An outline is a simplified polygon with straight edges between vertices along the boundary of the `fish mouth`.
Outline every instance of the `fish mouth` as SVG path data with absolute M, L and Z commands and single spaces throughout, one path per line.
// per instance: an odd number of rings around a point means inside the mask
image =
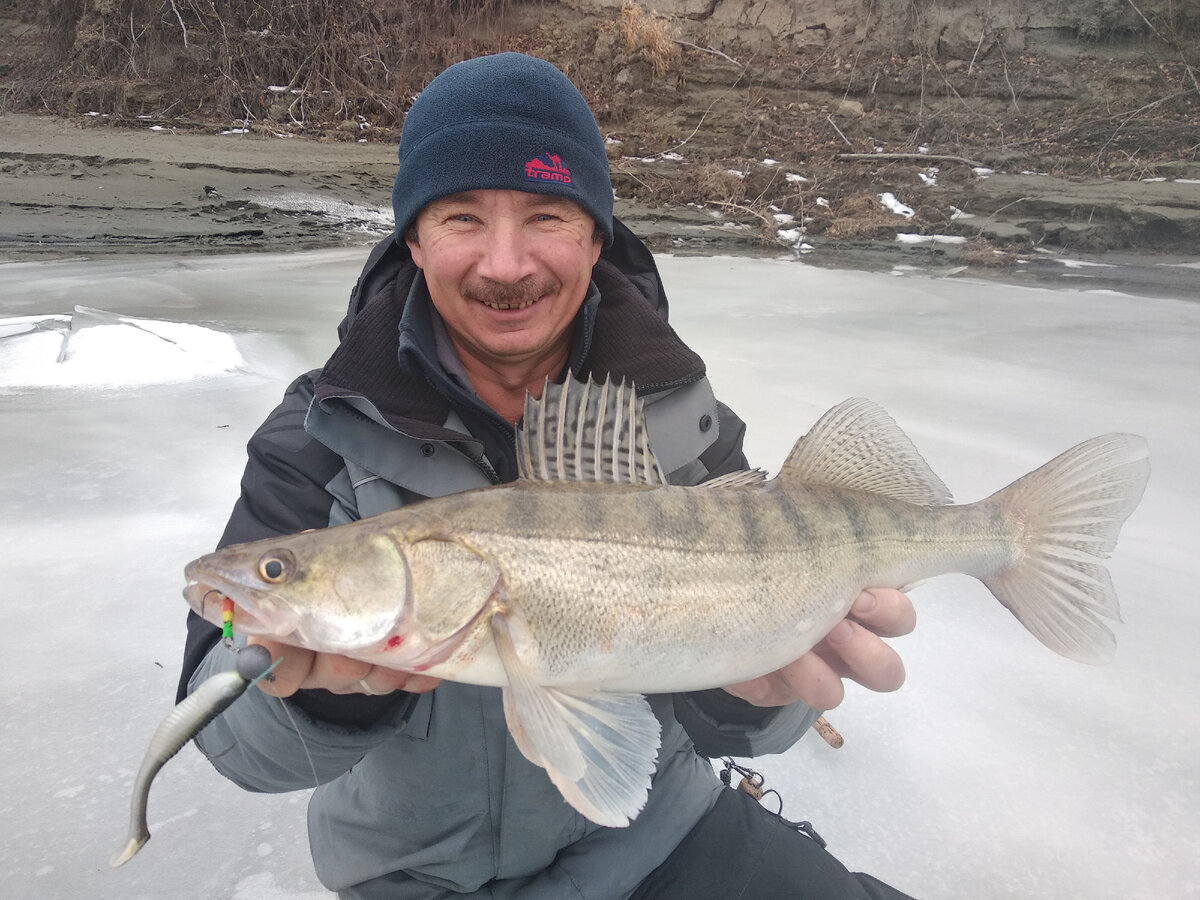
M 213 625 L 221 627 L 224 601 L 229 598 L 235 605 L 233 628 L 243 634 L 268 636 L 284 641 L 297 631 L 297 617 L 278 602 L 273 602 L 270 594 L 260 591 L 253 591 L 216 573 L 200 569 L 193 564 L 184 571 L 187 582 L 183 591 L 184 599 L 196 614 Z

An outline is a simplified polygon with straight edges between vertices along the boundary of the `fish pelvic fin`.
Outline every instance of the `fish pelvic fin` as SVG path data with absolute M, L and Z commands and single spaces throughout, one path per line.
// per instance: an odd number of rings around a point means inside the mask
M 882 408 L 870 400 L 852 397 L 826 412 L 807 434 L 796 442 L 777 477 L 781 485 L 794 484 L 821 485 L 876 494 L 923 506 L 947 505 L 952 502 L 951 492 L 919 453 L 908 436 Z
M 552 782 L 571 806 L 591 821 L 607 827 L 626 827 L 645 805 L 660 744 L 660 725 L 642 694 L 575 690 L 538 685 L 517 652 L 513 632 L 521 623 L 500 612 L 492 617 L 493 637 L 509 682 L 503 690 L 503 704 L 508 728 L 521 752 L 531 761 L 545 769 Z
M 527 479 L 630 484 L 665 485 L 668 481 L 650 447 L 642 404 L 632 384 L 615 384 L 610 377 L 601 384 L 589 379 L 580 383 L 569 376 L 563 384 L 545 383 L 540 401 L 527 394 L 522 422 L 517 430 L 516 443 L 519 476 Z
M 982 502 L 1002 505 L 1007 516 L 1020 523 L 1021 533 L 1017 558 L 999 573 L 982 579 L 995 596 L 1046 646 L 1064 656 L 1084 663 L 1099 664 L 1111 661 L 1115 653 L 1115 635 L 1100 619 L 1120 620 L 1118 603 L 1109 573 L 1103 563 L 1114 548 L 1123 523 L 1140 502 L 1149 476 L 1148 448 L 1145 439 L 1131 434 L 1108 434 L 1079 444 Z

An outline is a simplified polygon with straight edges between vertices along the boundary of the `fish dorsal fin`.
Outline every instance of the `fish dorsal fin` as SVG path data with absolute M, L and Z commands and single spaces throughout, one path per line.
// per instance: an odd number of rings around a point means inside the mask
M 767 472 L 759 468 L 747 470 L 742 470 L 725 474 L 696 485 L 701 488 L 719 488 L 749 486 L 762 485 L 767 479 Z
M 660 744 L 660 725 L 642 693 L 606 692 L 539 685 L 523 661 L 517 646 L 528 633 L 520 614 L 511 610 L 491 616 L 493 639 L 508 680 L 502 694 L 506 723 L 517 747 L 532 762 L 542 767 L 568 803 L 593 822 L 610 827 L 623 827 L 636 817 L 646 802 Z
M 778 477 L 782 483 L 816 484 L 871 493 L 919 505 L 947 505 L 953 501 L 949 490 L 921 456 L 909 438 L 883 409 L 873 402 L 862 398 L 854 398 L 845 401 L 828 411 L 792 449 Z
M 546 381 L 540 401 L 527 394 L 522 422 L 517 430 L 516 443 L 519 475 L 523 478 L 547 481 L 563 481 L 661 485 L 668 482 L 649 444 L 642 402 L 636 395 L 633 385 L 615 384 L 609 377 L 602 385 L 590 379 L 582 383 L 569 377 L 560 385 Z

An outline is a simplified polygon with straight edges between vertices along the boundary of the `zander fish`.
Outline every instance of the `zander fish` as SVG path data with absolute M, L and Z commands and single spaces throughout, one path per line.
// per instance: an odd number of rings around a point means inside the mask
M 543 768 L 571 805 L 599 825 L 625 826 L 644 806 L 659 744 L 659 725 L 642 694 L 708 689 L 764 675 L 798 658 L 833 628 L 865 587 L 901 587 L 949 571 L 975 575 L 1045 645 L 1069 658 L 1096 663 L 1111 659 L 1116 640 L 1101 619 L 1118 619 L 1118 604 L 1103 560 L 1113 548 L 1120 528 L 1141 498 L 1149 473 L 1146 443 L 1135 435 L 1111 434 L 1084 442 L 981 502 L 958 506 L 898 426 L 875 403 L 855 398 L 832 409 L 794 447 L 775 479 L 758 470 L 725 476 L 698 486 L 670 486 L 650 447 L 640 402 L 631 387 L 569 380 L 563 386 L 547 384 L 540 402 L 528 398 L 517 438 L 518 481 L 441 497 L 340 526 L 225 548 L 189 564 L 185 595 L 195 612 L 219 624 L 222 592 L 235 602 L 234 626 L 240 632 L 462 682 L 501 687 L 508 728 L 523 754 Z

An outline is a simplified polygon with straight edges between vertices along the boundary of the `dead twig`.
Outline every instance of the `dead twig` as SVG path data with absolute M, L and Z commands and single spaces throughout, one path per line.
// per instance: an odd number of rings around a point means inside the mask
M 1097 152 L 1095 166 L 1096 170 L 1099 171 L 1101 161 L 1106 150 L 1120 132 L 1125 125 L 1143 113 L 1156 108 L 1161 105 L 1186 94 L 1186 91 L 1178 91 L 1146 104 L 1129 114 L 1118 124 L 1109 137 Z
M 1035 198 L 1028 196 L 1024 196 L 1016 199 L 993 211 L 981 225 L 976 233 L 976 237 L 981 237 L 985 229 L 996 216 L 1010 207 L 1020 203 L 1029 201 Z
M 182 40 L 184 48 L 188 49 L 188 32 L 181 14 L 174 1 L 175 0 L 171 0 L 170 7 L 175 14 L 180 25 L 182 33 Z
M 832 119 L 831 115 L 827 115 L 827 120 L 844 142 L 853 150 L 853 145 L 850 141 Z
M 777 224 L 774 218 L 765 213 L 750 206 L 743 204 L 726 201 L 706 201 L 709 203 L 725 209 L 730 209 L 753 215 L 762 221 L 765 228 L 770 229 L 777 229 Z
M 984 167 L 983 163 L 960 156 L 950 155 L 895 152 L 889 153 L 839 153 L 834 157 L 839 161 L 880 160 L 914 160 L 940 162 L 956 162 L 965 164 L 972 167 Z
M 716 103 L 723 98 L 724 94 L 712 101 L 701 116 L 696 126 L 690 134 L 676 145 L 664 151 L 660 151 L 660 155 L 676 151 L 688 143 L 699 131 L 706 117 Z
M 1163 35 L 1132 0 L 1126 0 L 1129 4 L 1152 32 L 1160 41 L 1176 50 L 1179 54 L 1185 70 L 1198 94 L 1200 94 L 1200 82 L 1194 69 L 1188 62 L 1182 47 L 1177 39 L 1169 39 Z
M 1017 98 L 1017 94 L 1010 79 L 1007 56 L 1001 44 L 1000 50 L 1003 63 L 1003 71 L 1005 81 L 1010 91 L 1014 110 L 1019 114 L 1021 112 Z
M 697 50 L 703 52 L 712 54 L 717 56 L 744 70 L 748 64 L 743 64 L 724 53 L 718 50 L 707 47 L 703 47 L 693 43 L 676 38 L 672 38 L 673 42 L 682 46 Z

